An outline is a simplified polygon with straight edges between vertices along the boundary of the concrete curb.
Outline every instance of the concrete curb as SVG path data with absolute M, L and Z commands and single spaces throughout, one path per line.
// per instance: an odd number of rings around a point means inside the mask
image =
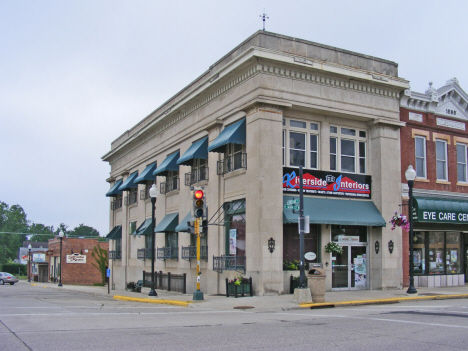
M 455 299 L 459 299 L 468 298 L 468 294 L 458 294 L 454 295 L 436 295 L 426 296 L 404 297 L 383 299 L 365 300 L 346 301 L 329 303 L 314 303 L 300 304 L 299 307 L 304 308 L 324 308 L 329 307 L 352 306 L 362 305 L 381 304 L 386 304 L 397 303 L 405 301 L 416 300 L 436 300 Z
M 170 300 L 158 299 L 138 298 L 123 296 L 118 295 L 114 295 L 113 299 L 118 300 L 126 301 L 141 302 L 145 303 L 162 304 L 173 305 L 183 307 L 187 307 L 193 302 L 189 301 L 184 301 Z

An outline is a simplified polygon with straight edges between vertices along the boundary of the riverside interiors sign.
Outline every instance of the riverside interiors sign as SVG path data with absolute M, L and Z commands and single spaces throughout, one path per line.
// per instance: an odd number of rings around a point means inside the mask
M 355 174 L 312 170 L 303 170 L 303 186 L 304 194 L 312 195 L 341 197 L 350 198 L 354 198 L 371 199 L 371 176 Z M 283 193 L 299 193 L 300 184 L 299 169 L 295 168 L 291 168 L 283 167 Z

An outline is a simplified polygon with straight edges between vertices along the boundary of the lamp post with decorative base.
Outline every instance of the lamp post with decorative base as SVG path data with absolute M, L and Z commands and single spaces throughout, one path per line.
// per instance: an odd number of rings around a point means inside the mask
M 406 294 L 417 294 L 417 291 L 414 286 L 414 276 L 413 241 L 413 192 L 414 180 L 416 177 L 416 172 L 411 164 L 405 172 L 405 177 L 408 183 L 409 191 L 409 213 L 408 211 L 410 227 L 409 238 L 410 253 L 409 262 L 409 272 L 410 282 L 409 287 Z
M 30 243 L 28 246 L 29 253 L 28 254 L 28 264 L 29 268 L 28 275 L 28 282 L 31 282 L 31 272 L 32 274 L 31 269 L 32 271 L 31 262 L 31 249 L 32 247 Z
M 151 255 L 151 288 L 149 294 L 148 292 L 148 296 L 157 296 L 157 294 L 155 290 L 155 270 L 154 266 L 155 260 L 155 231 L 154 233 L 155 227 L 155 207 L 156 201 L 158 194 L 158 192 L 156 184 L 153 184 L 149 190 L 149 194 L 151 198 L 152 208 L 152 230 L 151 234 L 152 238 L 151 250 L 152 248 Z
M 63 270 L 62 257 L 62 242 L 64 234 L 63 231 L 59 231 L 60 243 L 60 269 L 59 282 L 58 286 L 60 287 L 64 286 L 62 284 L 62 274 Z

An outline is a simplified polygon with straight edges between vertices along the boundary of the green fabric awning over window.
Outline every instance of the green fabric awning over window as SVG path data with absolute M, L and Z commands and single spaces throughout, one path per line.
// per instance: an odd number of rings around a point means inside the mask
M 468 202 L 463 200 L 431 197 L 427 197 L 413 196 L 413 217 L 414 221 L 418 222 L 441 223 L 468 224 Z
M 351 225 L 385 227 L 386 222 L 372 201 L 339 200 L 307 197 L 304 197 L 304 215 L 309 217 L 310 223 L 325 224 Z M 283 223 L 298 223 L 298 215 L 287 209 L 283 209 Z M 283 204 L 286 205 L 288 200 L 297 199 L 299 197 L 283 196 Z
M 117 181 L 106 194 L 107 197 L 115 197 L 120 194 L 123 192 L 119 190 L 119 187 L 122 185 L 123 181 L 122 179 L 121 179 Z
M 191 213 L 190 211 L 177 226 L 175 229 L 176 232 L 190 232 L 189 227 L 187 223 L 188 222 L 192 220 Z
M 157 169 L 153 172 L 153 176 L 166 176 L 168 171 L 178 171 L 179 169 L 179 165 L 177 164 L 177 160 L 178 160 L 180 155 L 180 151 L 178 149 L 177 151 L 167 156 L 166 158 Z
M 105 237 L 110 240 L 114 240 L 121 239 L 122 237 L 122 226 L 120 225 L 116 226 L 111 230 L 111 232 Z
M 148 218 L 141 224 L 133 234 L 135 237 L 137 234 L 139 238 L 142 235 L 149 235 L 151 234 L 152 220 L 151 218 Z
M 221 153 L 225 152 L 226 145 L 231 143 L 234 144 L 239 144 L 246 145 L 246 119 L 244 118 L 236 122 L 227 126 L 211 144 L 208 148 L 208 152 L 216 152 Z
M 123 191 L 138 187 L 138 184 L 134 183 L 134 181 L 138 176 L 138 171 L 137 171 L 128 176 L 128 177 L 125 181 L 119 188 L 120 191 Z
M 177 164 L 181 165 L 186 165 L 190 166 L 193 159 L 208 159 L 208 137 L 204 138 L 194 142 L 184 154 L 178 159 Z
M 146 167 L 142 173 L 133 181 L 137 184 L 144 183 L 149 180 L 152 181 L 150 180 L 154 181 L 155 179 L 153 173 L 156 168 L 157 164 L 157 162 L 154 162 Z
M 173 213 L 165 216 L 162 220 L 155 228 L 155 232 L 175 232 L 178 224 L 178 213 Z

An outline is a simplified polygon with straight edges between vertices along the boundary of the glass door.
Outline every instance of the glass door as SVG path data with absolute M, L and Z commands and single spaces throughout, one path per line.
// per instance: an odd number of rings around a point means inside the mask
M 367 288 L 367 254 L 366 256 L 367 247 L 362 245 L 342 245 L 343 250 L 342 254 L 336 254 L 332 259 L 332 289 L 343 290 L 358 290 Z

